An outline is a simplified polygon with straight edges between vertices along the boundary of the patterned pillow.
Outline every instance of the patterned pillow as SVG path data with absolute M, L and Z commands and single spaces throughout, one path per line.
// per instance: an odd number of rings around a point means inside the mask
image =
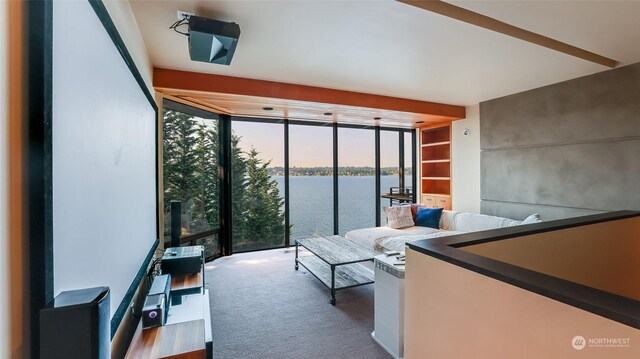
M 398 229 L 413 226 L 414 224 L 411 211 L 411 206 L 392 206 L 384 208 L 387 217 L 388 223 L 388 227 Z

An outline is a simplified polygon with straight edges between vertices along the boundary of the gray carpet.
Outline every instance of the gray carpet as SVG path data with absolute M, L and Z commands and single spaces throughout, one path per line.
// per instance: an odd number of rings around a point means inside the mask
M 337 303 L 335 307 L 329 304 L 329 290 L 301 266 L 299 271 L 294 271 L 294 251 L 287 253 L 280 249 L 240 254 L 218 259 L 206 264 L 206 285 L 210 292 L 214 355 L 215 359 L 286 358 L 306 359 L 345 358 L 353 359 L 366 358 L 392 358 L 370 336 L 374 326 L 373 318 L 374 286 L 368 285 L 337 291 Z

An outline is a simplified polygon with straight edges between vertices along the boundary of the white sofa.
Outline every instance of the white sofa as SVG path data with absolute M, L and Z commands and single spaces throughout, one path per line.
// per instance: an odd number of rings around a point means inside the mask
M 351 240 L 365 247 L 372 247 L 377 251 L 381 252 L 387 250 L 404 251 L 405 243 L 409 241 L 434 238 L 465 233 L 541 222 L 540 218 L 538 214 L 533 214 L 522 221 L 506 218 L 473 213 L 450 211 L 444 210 L 441 217 L 440 222 L 439 229 L 417 226 L 413 226 L 400 229 L 396 229 L 388 227 L 377 227 L 361 229 L 350 231 L 345 234 L 345 238 Z

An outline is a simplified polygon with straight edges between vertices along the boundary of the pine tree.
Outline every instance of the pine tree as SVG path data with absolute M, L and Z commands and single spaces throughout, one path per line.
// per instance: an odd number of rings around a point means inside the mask
M 164 160 L 163 173 L 163 177 L 165 192 L 164 203 L 165 215 L 169 216 L 170 201 L 180 201 L 182 204 L 183 213 L 191 213 L 190 207 L 193 203 L 192 199 L 197 193 L 200 187 L 199 176 L 196 175 L 197 171 L 197 154 L 194 150 L 196 143 L 196 121 L 189 115 L 171 110 L 167 110 L 164 115 L 163 136 L 163 156 Z M 165 226 L 165 232 L 167 232 L 167 226 Z
M 245 217 L 247 221 L 245 225 L 247 240 L 251 241 L 254 247 L 272 247 L 282 244 L 284 239 L 284 215 L 282 211 L 282 207 L 284 202 L 280 196 L 276 181 L 272 179 L 268 172 L 267 168 L 270 162 L 262 162 L 258 157 L 259 153 L 256 149 L 252 147 L 248 154 L 246 161 L 247 165 L 247 185 L 245 194 L 246 206 L 247 204 Z
M 203 180 L 202 179 L 203 189 L 204 216 L 211 228 L 219 228 L 219 193 L 220 189 L 219 170 L 219 144 L 217 126 L 210 126 L 202 130 L 201 136 L 205 138 L 204 144 L 208 150 L 206 154 L 205 162 L 202 170 Z
M 168 109 L 164 116 L 163 132 L 164 136 L 164 161 L 165 213 L 168 219 L 171 200 L 182 202 L 183 224 L 192 234 L 219 227 L 220 191 L 219 164 L 220 145 L 216 123 L 195 119 L 189 115 Z M 264 162 L 258 158 L 259 153 L 254 147 L 248 153 L 244 153 L 240 146 L 241 137 L 232 133 L 231 144 L 231 182 L 233 223 L 232 230 L 234 247 L 239 250 L 256 249 L 282 245 L 284 240 L 284 225 L 283 200 L 280 195 L 276 181 L 271 178 L 268 171 L 269 162 Z M 209 239 L 202 243 L 207 247 L 217 247 L 213 240 Z M 169 235 L 169 226 L 165 224 L 165 235 Z
M 232 133 L 231 144 L 231 170 L 232 212 L 233 218 L 232 229 L 234 245 L 239 243 L 245 238 L 247 233 L 245 211 L 247 211 L 247 202 L 245 195 L 247 184 L 246 176 L 247 166 L 243 153 L 239 145 L 240 139 L 242 138 Z

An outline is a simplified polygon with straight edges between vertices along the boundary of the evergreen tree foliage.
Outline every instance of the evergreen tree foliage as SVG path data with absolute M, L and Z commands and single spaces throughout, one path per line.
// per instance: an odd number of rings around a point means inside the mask
M 191 213 L 193 209 L 194 199 L 197 195 L 200 187 L 200 177 L 196 175 L 198 168 L 198 155 L 195 149 L 197 140 L 196 133 L 196 122 L 191 116 L 175 111 L 167 110 L 164 115 L 163 136 L 163 177 L 165 193 L 164 202 L 165 214 L 168 218 L 171 201 L 178 201 L 182 203 L 182 213 Z M 169 235 L 168 230 L 169 226 L 165 225 L 165 235 Z
M 170 201 L 180 201 L 182 205 L 182 220 L 183 232 L 196 233 L 219 227 L 220 193 L 219 157 L 220 145 L 216 123 L 209 120 L 197 120 L 189 115 L 171 110 L 165 110 L 163 133 L 164 179 L 165 236 L 169 236 Z M 278 246 L 284 244 L 284 223 L 283 202 L 275 180 L 271 178 L 268 169 L 269 163 L 259 159 L 259 152 L 253 148 L 247 153 L 243 152 L 240 146 L 241 138 L 233 133 L 231 141 L 231 176 L 232 180 L 233 242 L 235 250 L 247 250 Z M 210 241 L 209 245 L 217 247 L 217 243 Z
M 270 162 L 262 162 L 258 157 L 259 153 L 255 148 L 251 147 L 245 158 L 247 170 L 246 175 L 244 199 L 245 209 L 243 235 L 248 236 L 243 239 L 251 241 L 259 240 L 258 235 L 263 237 L 261 240 L 272 247 L 283 243 L 284 239 L 284 231 L 283 227 L 284 219 L 284 214 L 282 210 L 285 201 L 280 196 L 276 181 L 272 179 L 268 172 L 267 168 Z

